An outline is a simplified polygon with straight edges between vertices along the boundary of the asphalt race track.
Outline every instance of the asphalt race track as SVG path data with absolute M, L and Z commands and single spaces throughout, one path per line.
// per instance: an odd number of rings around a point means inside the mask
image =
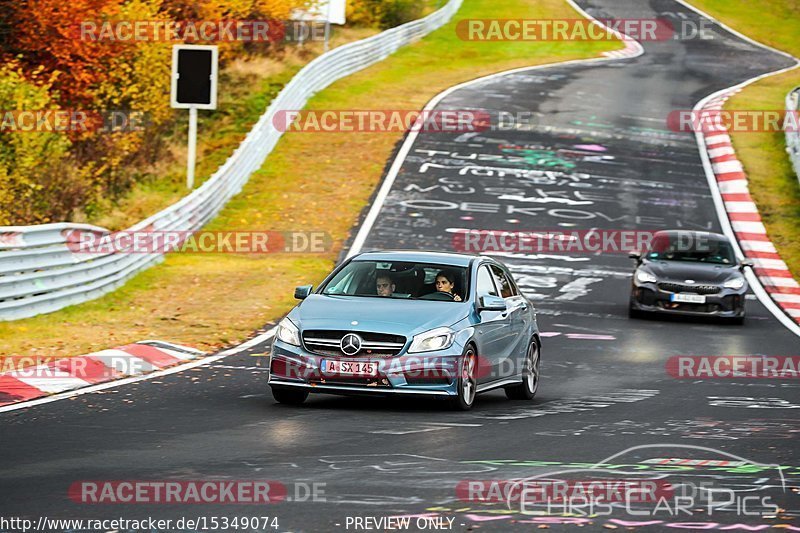
M 277 516 L 280 531 L 356 531 L 351 518 L 420 515 L 443 519 L 444 530 L 523 531 L 545 526 L 559 530 L 625 528 L 619 521 L 650 523 L 641 530 L 716 530 L 732 524 L 800 526 L 800 458 L 798 454 L 800 383 L 784 379 L 674 379 L 664 368 L 669 357 L 680 355 L 800 355 L 800 339 L 777 321 L 754 297 L 748 300 L 745 326 L 686 320 L 628 319 L 626 308 L 633 262 L 623 253 L 515 253 L 502 257 L 538 310 L 543 339 L 543 385 L 534 403 L 509 402 L 500 391 L 479 396 L 472 412 L 454 413 L 431 401 L 312 396 L 302 408 L 276 405 L 266 385 L 265 345 L 196 369 L 1 415 L 0 515 L 34 518 L 147 518 Z M 459 229 L 514 230 L 648 230 L 675 228 L 721 231 L 693 134 L 668 131 L 665 120 L 670 111 L 691 109 L 704 96 L 755 76 L 789 66 L 791 62 L 712 25 L 713 40 L 644 42 L 645 54 L 636 58 L 535 69 L 494 77 L 453 92 L 439 104 L 439 109 L 483 109 L 490 113 L 534 111 L 535 123 L 524 128 L 463 134 L 421 134 L 409 152 L 363 248 L 453 249 L 453 232 Z M 692 514 L 634 515 L 619 507 L 610 514 L 588 518 L 573 510 L 573 524 L 560 524 L 501 502 L 464 501 L 456 489 L 462 480 L 505 480 L 585 468 L 608 459 L 601 467 L 573 475 L 578 479 L 668 476 L 671 482 L 707 483 L 770 501 L 782 509 L 765 516 L 749 516 L 735 504 L 711 512 L 697 499 Z M 80 480 L 167 480 L 275 480 L 285 484 L 290 500 L 270 505 L 117 505 L 73 503 L 67 496 L 69 485 Z M 649 18 L 668 13 L 677 20 L 699 16 L 670 0 L 606 0 L 579 4 L 596 17 Z M 306 497 L 316 483 L 317 498 Z M 785 467 L 753 467 L 752 462 Z

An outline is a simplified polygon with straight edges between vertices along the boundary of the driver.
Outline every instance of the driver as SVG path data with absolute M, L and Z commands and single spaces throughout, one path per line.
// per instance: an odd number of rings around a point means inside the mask
M 435 284 L 437 292 L 443 292 L 451 295 L 454 301 L 462 301 L 461 297 L 453 292 L 455 283 L 455 276 L 453 272 L 448 270 L 444 270 L 437 273 Z
M 376 281 L 376 290 L 378 295 L 384 297 L 391 297 L 395 291 L 396 287 L 392 280 L 390 276 L 386 274 L 378 274 Z

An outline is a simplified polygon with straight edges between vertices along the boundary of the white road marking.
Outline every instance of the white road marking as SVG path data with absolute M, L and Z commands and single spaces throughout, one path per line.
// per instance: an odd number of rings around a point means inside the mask
M 407 136 L 395 158 L 374 200 L 372 205 L 347 254 L 348 259 L 360 252 L 396 179 L 403 164 L 418 136 L 420 128 L 414 128 Z M 422 111 L 432 111 L 441 101 L 452 93 L 466 87 L 483 83 L 489 80 L 522 72 L 528 72 L 556 66 L 560 67 L 569 65 L 616 61 L 615 57 L 596 57 L 587 59 L 572 60 L 518 68 L 485 76 L 450 87 L 437 95 L 424 107 Z M 618 52 L 632 51 L 629 56 L 627 52 L 625 58 L 638 57 L 644 53 L 643 47 L 637 42 L 610 28 L 612 33 L 621 38 L 626 45 L 625 49 Z M 587 18 L 603 26 L 601 22 L 590 15 L 572 0 L 566 0 L 572 7 Z
M 268 340 L 274 336 L 277 330 L 277 326 L 265 332 L 233 348 L 224 351 L 219 354 L 224 356 L 231 355 L 241 352 Z
M 239 346 L 218 354 L 190 361 L 186 363 L 148 374 L 98 384 L 45 397 L 8 405 L 0 407 L 0 413 L 21 409 L 104 390 L 120 387 L 129 384 L 169 375 L 209 364 L 246 349 L 267 339 L 275 334 L 276 328 L 273 328 L 263 334 Z

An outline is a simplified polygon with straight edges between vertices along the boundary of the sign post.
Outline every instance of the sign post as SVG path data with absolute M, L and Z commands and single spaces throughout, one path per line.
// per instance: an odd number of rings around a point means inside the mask
M 188 150 L 187 151 L 187 179 L 186 183 L 187 189 L 193 189 L 194 185 L 194 175 L 196 160 L 196 147 L 197 125 L 198 115 L 196 105 L 189 108 Z
M 172 53 L 171 107 L 179 109 L 189 109 L 189 122 L 187 160 L 187 188 L 191 190 L 194 186 L 194 176 L 196 157 L 196 145 L 198 109 L 216 109 L 217 97 L 218 57 L 218 47 L 214 45 L 174 45 Z

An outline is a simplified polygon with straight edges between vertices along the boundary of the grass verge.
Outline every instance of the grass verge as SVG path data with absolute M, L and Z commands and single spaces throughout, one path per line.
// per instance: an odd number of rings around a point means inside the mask
M 387 160 L 402 135 L 393 133 L 293 133 L 285 135 L 264 165 L 209 226 L 208 230 L 325 230 L 333 239 L 333 248 L 324 254 L 251 256 L 215 254 L 171 254 L 163 264 L 142 273 L 119 290 L 98 299 L 51 314 L 0 325 L 3 355 L 69 356 L 147 338 L 160 338 L 209 350 L 245 338 L 256 328 L 285 314 L 294 304 L 292 296 L 294 285 L 319 282 L 330 269 L 380 179 Z M 576 13 L 562 0 L 467 0 L 450 24 L 374 66 L 338 82 L 317 95 L 308 105 L 315 109 L 419 109 L 438 92 L 463 81 L 512 68 L 597 56 L 603 51 L 623 48 L 619 42 L 462 42 L 455 33 L 455 23 L 462 18 L 576 18 Z
M 783 132 L 734 132 L 730 137 L 748 176 L 750 191 L 771 239 L 796 279 L 800 279 L 800 185 L 785 150 L 785 137 Z M 746 2 L 732 2 L 728 0 L 692 0 L 693 4 L 740 32 L 760 42 L 800 57 L 800 40 L 797 36 L 797 30 L 800 26 L 800 0 L 750 0 Z M 786 95 L 793 88 L 800 85 L 800 68 L 782 74 L 768 77 L 747 87 L 724 105 L 727 110 L 772 110 L 783 109 Z
M 230 62 L 220 74 L 219 87 L 219 101 L 217 110 L 199 112 L 196 176 L 196 186 L 200 185 L 219 168 L 244 139 L 270 102 L 301 68 L 323 52 L 323 44 L 311 41 L 301 48 L 288 44 L 277 57 L 253 56 L 240 58 Z M 163 155 L 156 163 L 139 170 L 140 175 L 133 187 L 121 198 L 98 206 L 90 213 L 78 214 L 74 220 L 93 224 L 116 231 L 123 230 L 180 200 L 188 192 L 185 188 L 188 112 L 179 110 L 177 123 L 173 131 L 162 140 L 167 144 Z M 333 47 L 365 38 L 380 31 L 372 28 L 336 28 L 331 43 Z

